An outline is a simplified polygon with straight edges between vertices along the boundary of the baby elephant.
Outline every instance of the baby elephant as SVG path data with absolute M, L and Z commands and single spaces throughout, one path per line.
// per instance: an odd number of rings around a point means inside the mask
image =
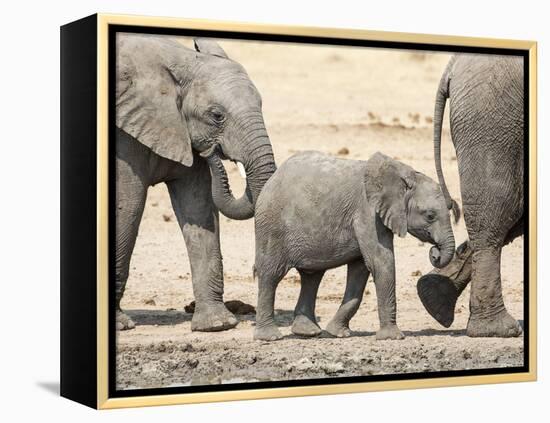
M 279 282 L 291 268 L 297 268 L 301 278 L 301 288 L 291 332 L 300 336 L 315 336 L 322 333 L 315 316 L 315 303 L 319 284 L 326 270 L 347 264 L 347 282 L 342 304 L 325 330 L 337 338 L 350 336 L 349 322 L 359 308 L 369 274 L 373 274 L 376 290 L 380 328 L 376 335 L 377 339 L 402 339 L 403 335 L 396 324 L 395 268 L 393 245 L 393 233 L 403 237 L 408 232 L 420 240 L 434 244 L 430 251 L 430 262 L 437 267 L 446 266 L 454 255 L 455 243 L 448 210 L 439 185 L 431 179 L 408 166 L 379 153 L 374 154 L 368 161 L 338 159 L 316 152 L 304 152 L 295 155 L 286 161 L 267 182 L 258 198 L 255 213 L 255 229 L 256 243 L 255 274 L 259 287 L 256 323 L 254 338 L 260 340 L 275 340 L 283 337 L 274 322 L 275 292 Z

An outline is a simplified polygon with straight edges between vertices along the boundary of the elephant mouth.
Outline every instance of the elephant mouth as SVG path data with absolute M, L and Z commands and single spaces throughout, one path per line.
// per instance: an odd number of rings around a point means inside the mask
M 208 149 L 208 153 L 202 156 L 207 159 L 211 172 L 212 188 L 212 198 L 217 208 L 228 218 L 238 220 L 248 219 L 253 217 L 255 204 L 263 186 L 276 169 L 271 146 L 266 135 L 262 133 L 254 141 L 250 141 L 247 148 L 242 154 L 246 158 L 243 163 L 239 158 L 231 157 L 224 153 L 222 146 L 216 145 Z M 246 182 L 245 190 L 241 197 L 235 198 L 230 188 L 229 179 L 223 164 L 224 159 L 235 163 L 241 176 Z
M 247 177 L 246 170 L 242 162 L 233 159 L 229 160 L 234 163 L 237 167 L 240 175 L 242 178 L 246 180 Z
M 454 237 L 447 237 L 443 242 L 439 242 L 434 239 L 428 230 L 420 228 L 412 228 L 408 230 L 411 234 L 422 242 L 428 243 L 432 245 L 429 251 L 429 258 L 430 262 L 434 267 L 439 268 L 445 267 L 448 264 L 454 253 Z
M 201 156 L 208 159 L 210 157 L 215 154 L 217 154 L 219 158 L 223 161 L 224 160 L 229 160 L 237 166 L 240 176 L 246 181 L 247 175 L 246 170 L 243 163 L 235 159 L 230 158 L 223 152 L 223 148 L 217 143 L 211 144 L 211 146 L 200 153 Z
M 409 233 L 422 242 L 431 244 L 435 246 L 437 246 L 436 242 L 433 239 L 428 231 L 424 229 L 418 228 L 409 228 Z

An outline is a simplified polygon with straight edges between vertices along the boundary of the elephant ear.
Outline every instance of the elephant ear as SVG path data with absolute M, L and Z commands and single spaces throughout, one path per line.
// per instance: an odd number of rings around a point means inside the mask
M 175 63 L 182 58 L 178 53 L 184 53 L 185 47 L 159 38 L 130 35 L 118 35 L 117 40 L 116 75 L 116 126 L 130 135 L 162 157 L 190 166 L 193 162 L 191 142 L 185 119 L 181 113 L 181 97 L 178 81 L 174 74 Z
M 210 39 L 204 38 L 195 38 L 194 41 L 195 50 L 202 53 L 216 56 L 224 58 L 228 59 L 228 57 L 224 50 L 220 47 L 218 43 Z
M 380 153 L 376 153 L 367 162 L 367 166 L 365 182 L 365 187 L 367 199 L 372 205 L 385 226 L 400 237 L 404 237 L 407 232 L 407 210 L 408 200 L 415 183 L 415 173 L 413 169 L 386 156 Z

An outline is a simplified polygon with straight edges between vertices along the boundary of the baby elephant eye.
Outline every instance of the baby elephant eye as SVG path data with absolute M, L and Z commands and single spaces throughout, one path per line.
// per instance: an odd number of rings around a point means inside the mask
M 433 222 L 435 221 L 437 216 L 435 212 L 433 211 L 427 211 L 425 214 L 426 220 L 429 222 Z

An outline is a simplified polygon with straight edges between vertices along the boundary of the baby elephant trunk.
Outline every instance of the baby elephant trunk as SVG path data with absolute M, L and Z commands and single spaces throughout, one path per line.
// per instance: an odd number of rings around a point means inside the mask
M 455 241 L 452 232 L 446 236 L 443 242 L 439 242 L 430 249 L 429 257 L 432 265 L 437 268 L 442 268 L 448 265 L 452 259 L 454 255 L 455 247 Z

